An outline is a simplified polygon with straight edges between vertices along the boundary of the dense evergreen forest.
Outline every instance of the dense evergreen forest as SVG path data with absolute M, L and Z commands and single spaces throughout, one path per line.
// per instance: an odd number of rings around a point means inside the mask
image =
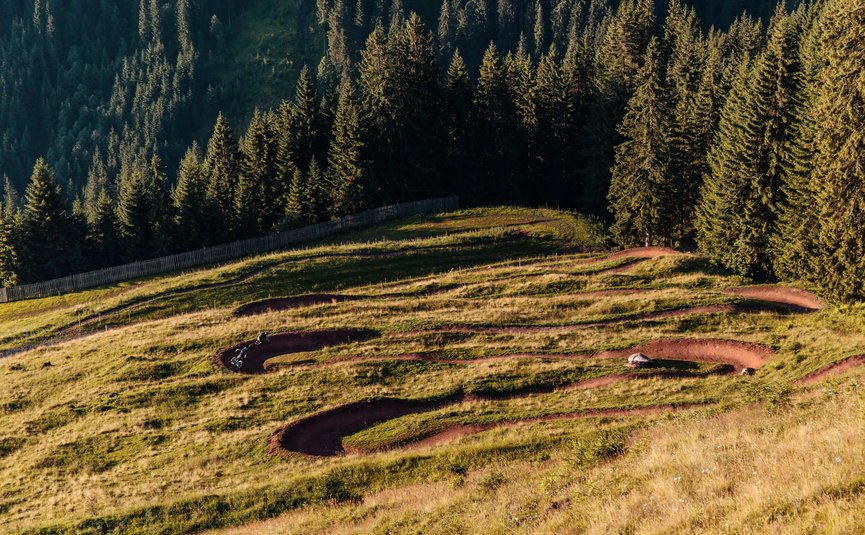
M 276 3 L 223 0 L 144 0 L 122 3 L 51 0 L 16 0 L 0 6 L 0 115 L 4 129 L 0 161 L 7 176 L 0 218 L 0 282 L 12 285 L 272 232 L 392 202 L 456 193 L 468 204 L 542 204 L 572 208 L 607 219 L 619 245 L 658 244 L 701 249 L 733 271 L 759 280 L 808 279 L 837 299 L 865 298 L 861 198 L 865 195 L 860 157 L 865 113 L 860 105 L 865 69 L 863 0 L 829 0 L 825 3 L 709 2 L 656 4 L 650 0 L 351 0 Z M 272 28 L 285 17 L 291 27 Z

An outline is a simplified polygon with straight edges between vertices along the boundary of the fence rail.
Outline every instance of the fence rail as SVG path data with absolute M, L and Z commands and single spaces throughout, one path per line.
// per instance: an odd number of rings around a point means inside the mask
M 262 237 L 249 239 L 198 250 L 69 276 L 44 282 L 8 288 L 0 288 L 0 303 L 58 295 L 95 287 L 234 259 L 249 255 L 279 250 L 292 245 L 331 236 L 343 231 L 422 213 L 442 212 L 456 210 L 459 206 L 458 197 L 450 197 L 397 204 L 374 209 L 326 222 Z

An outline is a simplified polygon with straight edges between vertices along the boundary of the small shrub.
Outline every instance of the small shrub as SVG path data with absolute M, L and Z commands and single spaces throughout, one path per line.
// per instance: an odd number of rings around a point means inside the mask
M 12 454 L 21 448 L 25 444 L 26 440 L 22 438 L 14 437 L 7 437 L 3 438 L 0 438 L 0 458 L 4 458 Z
M 585 437 L 578 437 L 571 445 L 570 452 L 566 460 L 573 468 L 580 468 L 591 465 L 604 460 L 609 459 L 624 453 L 625 449 L 625 435 L 619 432 L 606 431 L 602 431 Z
M 504 475 L 498 472 L 491 472 L 485 476 L 479 481 L 478 485 L 481 490 L 486 492 L 490 492 L 495 490 L 505 483 L 505 479 Z

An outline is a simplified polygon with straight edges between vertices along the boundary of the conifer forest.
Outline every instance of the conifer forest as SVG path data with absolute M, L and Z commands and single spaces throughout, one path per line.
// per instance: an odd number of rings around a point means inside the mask
M 397 202 L 458 194 L 464 206 L 511 205 L 559 207 L 590 215 L 607 226 L 617 246 L 665 246 L 708 254 L 728 271 L 758 281 L 809 281 L 834 301 L 865 299 L 865 7 L 861 0 L 774 1 L 598 0 L 299 0 L 281 2 L 229 0 L 9 0 L 0 4 L 0 168 L 3 175 L 0 215 L 0 283 L 12 286 L 262 235 Z

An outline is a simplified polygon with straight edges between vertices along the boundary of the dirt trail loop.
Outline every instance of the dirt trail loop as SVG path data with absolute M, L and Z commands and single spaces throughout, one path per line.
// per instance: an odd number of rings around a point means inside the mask
M 626 249 L 609 255 L 606 259 L 609 260 L 614 260 L 622 258 L 633 258 L 652 259 L 661 257 L 682 255 L 683 254 L 673 249 L 662 247 L 644 247 L 642 248 L 636 248 Z
M 270 368 L 265 364 L 268 359 L 278 356 L 319 350 L 328 347 L 352 343 L 370 338 L 371 334 L 367 331 L 352 329 L 335 329 L 331 330 L 307 331 L 280 334 L 271 336 L 270 342 L 259 346 L 253 346 L 253 341 L 246 341 L 221 350 L 212 358 L 231 371 L 247 374 L 259 374 L 267 372 Z M 245 346 L 250 347 L 249 352 L 240 370 L 235 369 L 230 362 L 235 355 L 237 350 Z
M 754 300 L 766 304 L 779 306 L 793 312 L 805 313 L 821 311 L 825 306 L 824 302 L 812 293 L 801 289 L 791 287 L 774 285 L 763 285 L 736 288 L 732 289 L 728 293 Z
M 857 367 L 865 365 L 865 355 L 855 355 L 846 358 L 838 362 L 811 373 L 798 380 L 799 384 L 808 385 L 817 383 L 828 377 L 840 374 Z
M 634 353 L 640 352 L 656 360 L 664 359 L 694 362 L 726 364 L 732 366 L 738 371 L 747 368 L 757 369 L 761 367 L 769 356 L 773 353 L 773 349 L 767 346 L 739 341 L 716 339 L 662 339 L 653 341 L 627 349 L 601 352 L 594 355 L 595 358 L 625 358 Z
M 296 454 L 324 457 L 336 456 L 346 453 L 372 453 L 364 450 L 343 447 L 343 438 L 378 424 L 410 414 L 426 412 L 485 398 L 467 395 L 461 395 L 437 400 L 406 400 L 390 398 L 352 403 L 315 414 L 292 423 L 273 434 L 268 441 L 268 448 L 271 453 L 284 456 Z M 691 407 L 687 405 L 680 406 L 666 405 L 627 409 L 620 408 L 577 411 L 523 419 L 509 420 L 494 424 L 456 425 L 432 432 L 428 435 L 416 437 L 402 445 L 416 446 L 437 444 L 449 439 L 497 427 L 566 419 L 639 416 Z

